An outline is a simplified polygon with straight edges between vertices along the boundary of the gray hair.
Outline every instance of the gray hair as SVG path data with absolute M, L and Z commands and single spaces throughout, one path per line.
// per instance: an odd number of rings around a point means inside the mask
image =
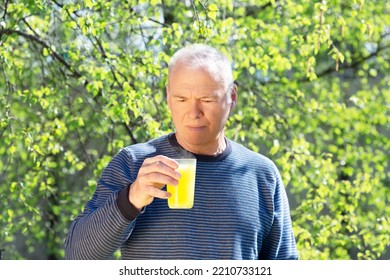
M 230 60 L 220 51 L 210 46 L 202 44 L 194 44 L 185 47 L 177 51 L 172 57 L 169 63 L 168 68 L 168 77 L 177 63 L 185 63 L 187 67 L 190 67 L 194 69 L 202 69 L 206 71 L 217 81 L 221 81 L 224 85 L 226 91 L 234 83 L 233 76 Z

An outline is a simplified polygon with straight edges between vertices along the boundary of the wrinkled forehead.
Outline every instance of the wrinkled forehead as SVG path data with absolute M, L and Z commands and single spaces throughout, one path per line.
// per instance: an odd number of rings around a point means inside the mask
M 189 79 L 190 81 L 195 72 L 202 73 L 203 76 L 207 76 L 209 80 L 213 82 L 216 87 L 220 88 L 227 89 L 231 83 L 229 77 L 226 77 L 217 64 L 211 63 L 199 63 L 191 64 L 184 61 L 180 61 L 174 65 L 169 69 L 168 78 L 168 84 L 172 83 L 173 78 L 177 83 L 176 79 L 182 79 L 184 83 L 183 75 L 190 75 Z
M 169 84 L 171 87 L 192 88 L 206 88 L 223 89 L 224 85 L 223 81 L 216 76 L 211 73 L 207 69 L 201 68 L 203 67 L 197 68 L 193 67 L 182 64 L 183 65 L 177 65 L 171 72 L 169 78 Z

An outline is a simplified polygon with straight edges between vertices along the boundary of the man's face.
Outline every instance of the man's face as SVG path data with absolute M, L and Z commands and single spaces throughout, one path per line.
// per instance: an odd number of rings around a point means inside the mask
M 182 64 L 178 63 L 171 71 L 167 88 L 167 94 L 168 104 L 176 130 L 176 136 L 179 143 L 192 152 L 202 154 L 214 154 L 224 139 L 224 127 L 230 112 L 236 102 L 236 90 L 231 88 L 227 90 L 222 82 L 217 81 L 207 72 L 201 69 L 192 69 Z

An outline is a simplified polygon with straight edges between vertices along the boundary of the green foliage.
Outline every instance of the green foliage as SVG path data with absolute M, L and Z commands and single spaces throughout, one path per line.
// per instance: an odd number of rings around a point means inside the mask
M 93 192 L 101 172 L 118 150 L 127 145 L 148 140 L 171 131 L 172 127 L 165 100 L 165 87 L 168 61 L 173 52 L 185 44 L 199 42 L 209 43 L 223 50 L 234 62 L 234 74 L 239 87 L 239 105 L 228 123 L 227 135 L 274 160 L 281 171 L 291 202 L 293 224 L 301 259 L 376 259 L 384 257 L 390 246 L 390 220 L 389 113 L 390 95 L 389 86 L 390 22 L 388 1 L 280 1 L 113 1 L 93 0 L 87 1 L 5 0 L 0 9 L 0 247 L 6 259 L 63 259 L 63 241 L 71 221 L 80 211 Z

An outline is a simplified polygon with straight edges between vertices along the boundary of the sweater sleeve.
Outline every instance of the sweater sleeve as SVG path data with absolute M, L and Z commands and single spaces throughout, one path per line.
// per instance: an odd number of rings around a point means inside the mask
M 263 248 L 260 257 L 261 259 L 278 260 L 297 260 L 298 256 L 294 234 L 292 228 L 292 223 L 291 221 L 289 204 L 284 185 L 277 169 L 276 168 L 275 178 L 276 176 L 275 184 L 274 201 L 273 220 L 270 231 L 263 241 Z
M 73 222 L 70 228 L 65 241 L 65 259 L 106 259 L 111 258 L 114 252 L 119 249 L 124 242 L 128 239 L 135 225 L 136 217 L 140 214 L 128 201 L 128 193 L 129 185 L 135 180 L 131 157 L 127 151 L 123 150 L 117 154 L 105 169 L 99 182 L 95 192 L 90 200 L 88 201 L 82 214 L 77 217 Z

